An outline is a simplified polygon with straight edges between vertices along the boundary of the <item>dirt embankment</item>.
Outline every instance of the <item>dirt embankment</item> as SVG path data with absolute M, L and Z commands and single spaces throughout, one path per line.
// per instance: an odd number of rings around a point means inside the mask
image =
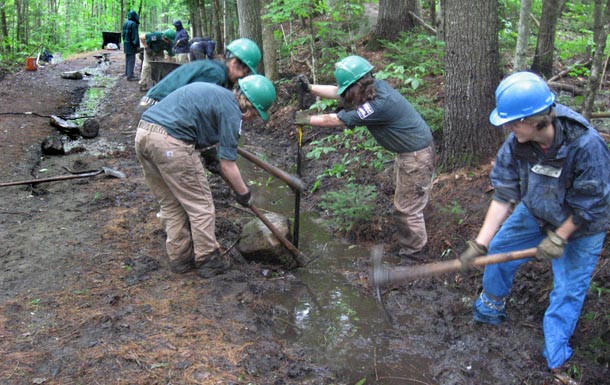
M 315 362 L 316 348 L 278 337 L 273 331 L 291 315 L 267 298 L 299 284 L 299 273 L 281 274 L 279 269 L 271 280 L 260 273 L 266 267 L 238 259 L 232 272 L 205 281 L 192 274 L 176 276 L 169 271 L 164 249 L 165 235 L 156 217 L 157 206 L 143 180 L 132 146 L 138 115 L 135 107 L 141 95 L 137 83 L 124 80 L 123 54 L 111 51 L 107 75 L 117 80 L 104 94 L 97 114 L 101 117 L 100 137 L 86 142 L 87 151 L 64 156 L 47 157 L 40 154 L 40 143 L 54 131 L 45 118 L 17 113 L 31 111 L 44 115 L 68 115 L 89 85 L 87 80 L 66 80 L 58 76 L 61 72 L 99 66 L 95 54 L 86 54 L 34 72 L 23 72 L 5 77 L 0 83 L 0 181 L 31 179 L 63 174 L 62 166 L 90 168 L 111 167 L 128 174 L 128 179 L 115 179 L 102 176 L 31 186 L 0 188 L 0 384 L 220 384 L 350 384 L 345 368 Z M 495 329 L 470 322 L 470 304 L 479 287 L 481 272 L 422 279 L 382 292 L 388 309 L 394 318 L 394 325 L 386 331 L 383 343 L 393 349 L 392 357 L 376 357 L 371 346 L 371 366 L 362 370 L 368 383 L 491 384 L 550 384 L 540 350 L 542 341 L 541 322 L 552 280 L 548 266 L 532 262 L 517 275 L 507 324 Z M 431 260 L 450 259 L 478 229 L 489 201 L 487 167 L 439 176 L 427 212 Z M 594 277 L 599 286 L 587 298 L 583 315 L 572 340 L 576 353 L 572 361 L 584 384 L 609 384 L 610 332 L 608 313 L 610 295 L 605 287 L 610 280 L 608 244 Z M 287 134 L 295 107 L 289 104 L 294 90 L 285 85 L 278 88 L 279 99 L 269 123 L 246 131 L 247 142 L 273 155 L 278 167 L 293 168 L 295 141 Z M 376 175 L 364 168 L 359 180 L 378 185 L 380 193 L 379 214 L 371 224 L 369 241 L 385 242 L 388 256 L 395 251 L 389 217 L 392 188 L 388 173 Z M 242 218 L 248 214 L 234 208 L 232 195 L 220 180 L 211 178 L 218 216 L 217 233 L 222 245 L 229 246 L 238 238 Z M 390 361 L 395 367 L 408 366 L 410 354 L 428 357 L 428 366 L 420 368 L 426 380 L 417 382 L 377 372 L 377 362 Z M 304 179 L 309 185 L 327 164 L 307 162 Z M 355 277 L 367 276 L 369 259 L 354 260 Z M 313 209 L 317 195 L 303 196 L 304 210 Z M 364 295 L 372 295 L 364 281 L 353 279 Z M 309 137 L 324 135 L 325 131 L 310 129 Z

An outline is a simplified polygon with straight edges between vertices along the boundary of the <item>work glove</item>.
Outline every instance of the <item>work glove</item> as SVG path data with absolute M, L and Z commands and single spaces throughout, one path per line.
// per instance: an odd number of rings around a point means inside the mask
M 218 158 L 217 153 L 216 147 L 211 147 L 205 149 L 200 152 L 204 166 L 208 170 L 212 173 L 218 175 L 220 174 L 220 162 Z
M 543 261 L 555 259 L 560 257 L 563 253 L 566 242 L 564 239 L 551 230 L 547 230 L 547 235 L 538 246 L 536 252 L 536 258 Z
M 471 267 L 473 260 L 478 257 L 482 256 L 487 255 L 488 251 L 487 247 L 479 244 L 475 241 L 470 240 L 466 243 L 468 248 L 460 254 L 459 258 L 462 264 L 462 269 L 464 270 Z
M 305 111 L 297 111 L 295 114 L 295 124 L 300 125 L 309 125 L 310 123 L 310 115 Z
M 311 86 L 309 82 L 307 77 L 303 74 L 299 74 L 297 77 L 297 81 L 300 89 L 305 92 L 309 93 L 311 90 Z
M 248 207 L 252 206 L 253 200 L 250 190 L 249 190 L 244 194 L 240 194 L 236 193 L 236 200 L 240 205 L 244 207 Z

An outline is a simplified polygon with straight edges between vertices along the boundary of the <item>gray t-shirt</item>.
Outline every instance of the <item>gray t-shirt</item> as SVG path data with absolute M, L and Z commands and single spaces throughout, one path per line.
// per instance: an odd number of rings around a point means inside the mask
M 338 117 L 347 127 L 366 126 L 379 144 L 388 150 L 397 153 L 414 152 L 430 146 L 432 142 L 432 133 L 427 124 L 409 102 L 398 92 L 391 87 L 384 81 L 375 79 L 376 95 L 374 100 L 366 102 L 354 110 L 347 111 L 343 110 L 338 113 Z
M 168 134 L 174 138 L 194 143 L 196 148 L 204 148 L 220 143 L 218 153 L 220 159 L 237 160 L 237 148 L 241 132 L 242 116 L 237 100 L 233 92 L 215 84 L 198 82 L 179 88 L 144 112 L 142 120 L 164 127 Z

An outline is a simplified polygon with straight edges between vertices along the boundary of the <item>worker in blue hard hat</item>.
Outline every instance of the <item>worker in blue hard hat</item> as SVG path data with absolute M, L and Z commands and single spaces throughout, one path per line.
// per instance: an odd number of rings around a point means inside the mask
M 491 176 L 495 192 L 483 224 L 476 238 L 467 242 L 467 249 L 459 256 L 465 268 L 470 266 L 474 258 L 488 254 L 503 253 L 536 247 L 536 259 L 550 263 L 553 273 L 553 284 L 543 321 L 544 341 L 542 353 L 553 376 L 561 381 L 568 381 L 565 369 L 573 353 L 569 340 L 576 326 L 590 281 L 610 225 L 610 150 L 598 133 L 582 116 L 565 106 L 556 103 L 555 96 L 541 77 L 529 72 L 519 72 L 509 76 L 500 83 L 496 91 L 496 107 L 488 118 L 493 125 L 503 127 L 512 131 L 498 152 Z M 519 267 L 531 259 L 520 259 L 504 263 L 487 265 L 483 277 L 483 290 L 473 306 L 474 321 L 496 325 L 502 323 L 507 317 L 505 309 L 515 273 Z

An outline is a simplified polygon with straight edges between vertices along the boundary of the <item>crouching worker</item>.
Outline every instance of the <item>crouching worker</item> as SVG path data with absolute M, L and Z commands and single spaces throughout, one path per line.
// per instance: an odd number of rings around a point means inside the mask
M 187 85 L 177 90 L 144 112 L 138 126 L 135 141 L 136 154 L 143 171 L 145 180 L 160 205 L 161 221 L 167 235 L 166 246 L 171 270 L 176 273 L 183 273 L 197 268 L 199 276 L 206 278 L 223 273 L 231 267 L 230 260 L 223 255 L 215 236 L 215 209 L 209 184 L 198 150 L 217 144 L 221 172 L 236 192 L 236 201 L 244 207 L 249 207 L 251 203 L 251 192 L 243 180 L 236 164 L 238 142 L 240 137 L 243 120 L 251 120 L 259 116 L 264 120 L 268 118 L 267 111 L 275 100 L 277 94 L 271 81 L 260 75 L 252 75 L 239 80 L 239 88 L 234 92 L 213 84 L 200 82 Z
M 520 72 L 509 76 L 501 82 L 496 90 L 496 108 L 491 112 L 490 120 L 492 124 L 512 131 L 498 152 L 491 176 L 495 193 L 482 226 L 475 240 L 469 241 L 467 250 L 459 257 L 466 267 L 478 256 L 537 247 L 536 259 L 548 262 L 553 272 L 553 287 L 543 319 L 544 344 L 542 353 L 553 376 L 562 383 L 571 383 L 563 371 L 573 353 L 569 340 L 576 326 L 597 260 L 601 252 L 606 232 L 610 226 L 610 151 L 595 129 L 580 115 L 565 106 L 555 103 L 555 97 L 543 79 L 530 72 Z M 483 277 L 483 290 L 474 305 L 474 321 L 497 325 L 506 319 L 505 305 L 517 269 L 529 258 L 486 266 Z

